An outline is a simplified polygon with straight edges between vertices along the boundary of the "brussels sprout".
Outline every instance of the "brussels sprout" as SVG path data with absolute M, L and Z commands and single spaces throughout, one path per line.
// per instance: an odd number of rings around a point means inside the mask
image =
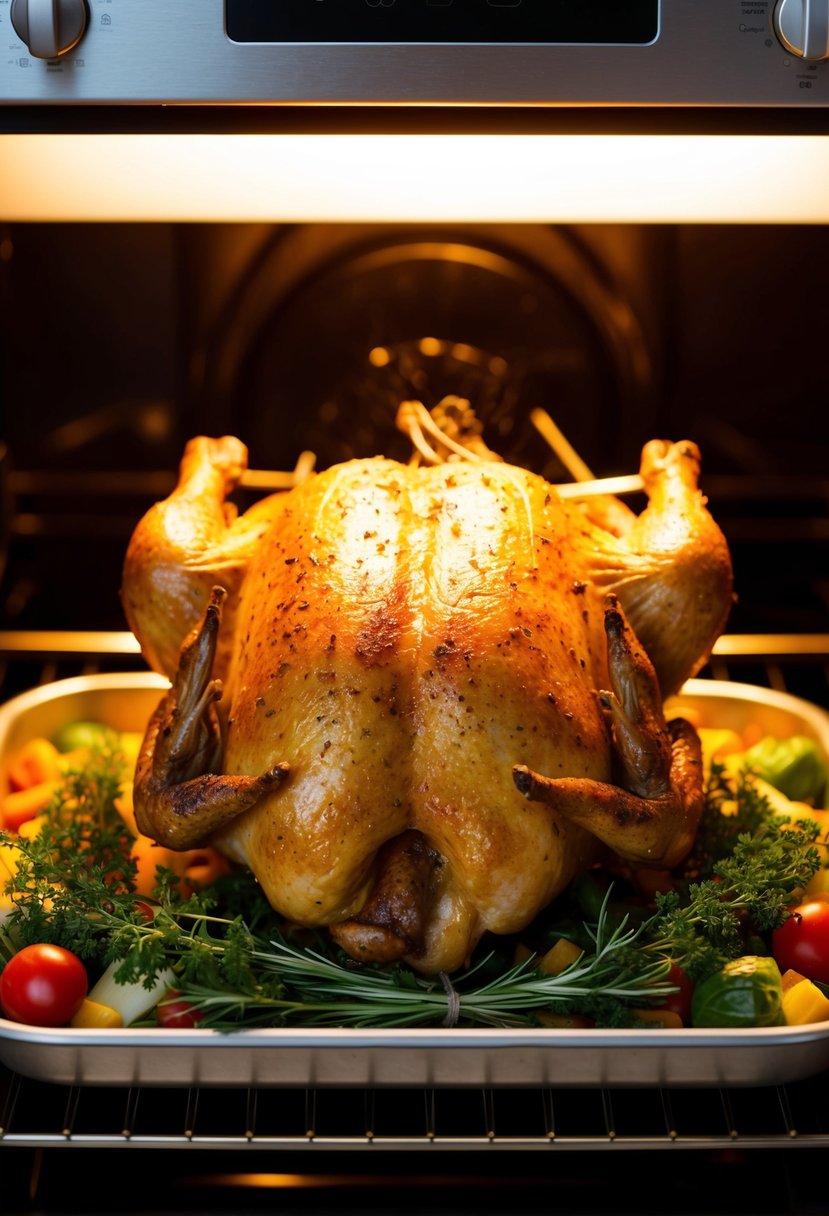
M 692 1001 L 692 1026 L 697 1027 L 764 1027 L 786 1024 L 782 1007 L 783 994 L 780 971 L 773 958 L 748 955 L 729 962 L 719 971 L 696 987 Z
M 822 803 L 829 773 L 818 746 L 813 740 L 803 736 L 794 736 L 784 741 L 766 737 L 744 753 L 747 765 L 773 786 L 794 801 L 809 801 L 818 806 Z
M 79 721 L 65 724 L 52 736 L 52 742 L 59 752 L 69 752 L 84 748 L 116 747 L 119 742 L 119 733 L 104 724 L 88 721 Z

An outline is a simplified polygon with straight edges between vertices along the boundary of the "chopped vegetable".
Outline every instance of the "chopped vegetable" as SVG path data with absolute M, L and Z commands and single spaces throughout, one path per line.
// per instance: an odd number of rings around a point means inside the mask
M 717 728 L 701 728 L 698 731 L 702 749 L 704 771 L 708 773 L 714 760 L 733 753 L 741 753 L 744 749 L 739 735 L 734 730 Z
M 7 773 L 9 784 L 12 790 L 21 790 L 48 782 L 56 781 L 60 775 L 59 751 L 51 741 L 42 737 L 35 737 L 24 745 L 13 758 Z
M 145 977 L 142 981 L 120 982 L 117 977 L 121 965 L 117 962 L 113 962 L 106 969 L 88 994 L 90 1000 L 115 1010 L 124 1026 L 129 1026 L 152 1011 L 165 993 L 175 981 L 175 973 L 168 967 L 159 973 Z
M 664 1000 L 660 1005 L 655 1007 L 655 1011 L 661 1010 L 675 1014 L 680 1020 L 683 1025 L 691 1025 L 691 1010 L 694 987 L 687 974 L 676 964 L 672 962 L 666 977 L 667 982 L 675 987 L 675 991 Z
M 692 1023 L 694 1027 L 764 1027 L 784 1024 L 783 995 L 780 971 L 772 958 L 758 956 L 744 956 L 726 964 L 723 968 L 698 986 L 692 1000 Z
M 73 1028 L 88 1029 L 110 1029 L 123 1027 L 123 1020 L 118 1011 L 110 1007 L 86 998 L 82 1003 L 80 1008 L 69 1023 Z
M 782 977 L 783 1001 L 783 1011 L 788 1025 L 807 1025 L 822 1021 L 829 1020 L 829 998 L 812 981 L 793 970 L 787 970 Z
M 108 726 L 101 723 L 88 721 L 76 721 L 64 725 L 52 737 L 52 741 L 59 752 L 71 752 L 77 749 L 111 750 L 119 746 L 119 734 Z
M 794 801 L 811 802 L 819 806 L 825 796 L 829 774 L 817 744 L 812 739 L 802 736 L 794 736 L 785 740 L 766 738 L 747 750 L 743 756 L 744 762 L 777 789 Z
M 681 1029 L 685 1024 L 681 1016 L 675 1011 L 660 1006 L 656 1008 L 644 1009 L 636 1009 L 632 1011 L 635 1024 L 639 1024 L 668 1029 Z
M 14 907 L 13 895 L 7 889 L 11 884 L 18 870 L 20 861 L 23 855 L 19 847 L 10 840 L 0 837 L 0 913 L 4 910 L 9 911 Z
M 87 993 L 88 982 L 86 971 L 80 959 L 69 951 L 50 944 L 38 944 L 25 947 L 11 957 L 0 973 L 0 1008 L 8 1019 L 42 1027 L 59 1027 L 67 1025 L 78 1011 Z
M 0 803 L 0 826 L 8 831 L 18 831 L 25 822 L 34 818 L 48 805 L 58 788 L 58 782 L 54 780 L 41 783 L 17 790 L 5 796 Z
M 173 988 L 169 988 L 156 1007 L 156 1021 L 159 1026 L 166 1029 L 190 1029 L 198 1027 L 203 1020 L 203 1016 L 197 1008 L 190 1002 L 182 999 L 179 991 Z
M 574 943 L 562 937 L 541 959 L 538 964 L 538 970 L 544 974 L 551 975 L 559 975 L 568 967 L 576 963 L 584 952 Z

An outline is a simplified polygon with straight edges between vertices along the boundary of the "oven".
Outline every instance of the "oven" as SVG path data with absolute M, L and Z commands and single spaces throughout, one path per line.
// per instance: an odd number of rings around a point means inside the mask
M 738 599 L 701 677 L 795 695 L 829 710 L 829 442 L 825 348 L 829 247 L 829 5 L 821 0 L 235 0 L 0 0 L 0 699 L 72 677 L 147 670 L 118 601 L 124 550 L 139 517 L 172 489 L 183 444 L 194 434 L 240 435 L 258 472 L 239 493 L 240 506 L 255 501 L 266 473 L 290 474 L 312 451 L 317 468 L 376 452 L 407 458 L 393 418 L 402 399 L 433 406 L 450 394 L 472 401 L 492 443 L 505 458 L 559 482 L 570 475 L 539 424 L 539 409 L 554 420 L 595 478 L 630 477 L 644 442 L 656 434 L 694 438 L 703 452 L 703 490 L 732 550 Z M 826 1210 L 827 1074 L 758 1085 L 290 1085 L 55 1084 L 0 1067 L 0 1175 L 8 1212 L 426 1211 L 815 1213 Z

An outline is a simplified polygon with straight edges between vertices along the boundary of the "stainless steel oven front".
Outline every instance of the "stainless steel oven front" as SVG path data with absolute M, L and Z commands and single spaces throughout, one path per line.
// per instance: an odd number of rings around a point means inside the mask
M 829 104 L 829 0 L 615 0 L 279 0 L 103 0 L 0 0 L 0 101 L 34 103 L 204 102 L 239 103 L 440 103 L 522 105 L 699 105 L 824 106 Z

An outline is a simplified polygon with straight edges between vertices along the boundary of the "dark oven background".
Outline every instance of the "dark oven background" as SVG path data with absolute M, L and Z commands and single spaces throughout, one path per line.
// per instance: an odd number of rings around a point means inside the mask
M 256 468 L 291 468 L 302 449 L 314 449 L 320 466 L 354 455 L 405 452 L 391 421 L 400 398 L 416 395 L 430 405 L 448 391 L 470 398 L 484 420 L 491 445 L 555 479 L 565 477 L 528 419 L 534 406 L 546 408 L 597 475 L 635 472 L 642 443 L 656 435 L 694 438 L 702 447 L 704 486 L 734 549 L 739 597 L 730 626 L 733 631 L 819 631 L 826 627 L 829 586 L 826 564 L 829 430 L 826 425 L 825 347 L 829 306 L 825 285 L 829 232 L 824 228 L 677 226 L 393 228 L 378 226 L 19 225 L 0 230 L 0 390 L 5 445 L 3 524 L 8 560 L 0 598 L 0 624 L 7 628 L 122 628 L 117 591 L 123 548 L 138 514 L 168 489 L 185 441 L 194 433 L 236 433 L 248 444 Z
M 448 392 L 470 398 L 484 422 L 490 446 L 555 480 L 566 477 L 529 420 L 533 408 L 546 408 L 597 476 L 635 472 L 642 443 L 654 436 L 694 438 L 702 447 L 704 488 L 733 548 L 739 597 L 728 629 L 731 635 L 771 635 L 715 659 L 709 673 L 785 688 L 828 706 L 829 564 L 829 428 L 826 424 L 829 230 L 821 228 L 685 226 L 476 226 L 22 225 L 0 227 L 0 398 L 3 414 L 0 696 L 80 670 L 135 669 L 138 655 L 86 653 L 94 631 L 124 631 L 118 592 L 123 551 L 139 514 L 171 489 L 184 442 L 195 433 L 236 433 L 248 444 L 255 469 L 290 469 L 303 449 L 313 449 L 320 467 L 353 455 L 406 454 L 392 421 L 400 399 L 416 396 L 430 406 Z M 497 1212 L 823 1213 L 829 1126 L 825 1075 L 782 1090 L 619 1091 L 160 1091 L 67 1089 L 18 1080 L 0 1069 L 0 1208 L 24 1212 L 310 1211 Z

